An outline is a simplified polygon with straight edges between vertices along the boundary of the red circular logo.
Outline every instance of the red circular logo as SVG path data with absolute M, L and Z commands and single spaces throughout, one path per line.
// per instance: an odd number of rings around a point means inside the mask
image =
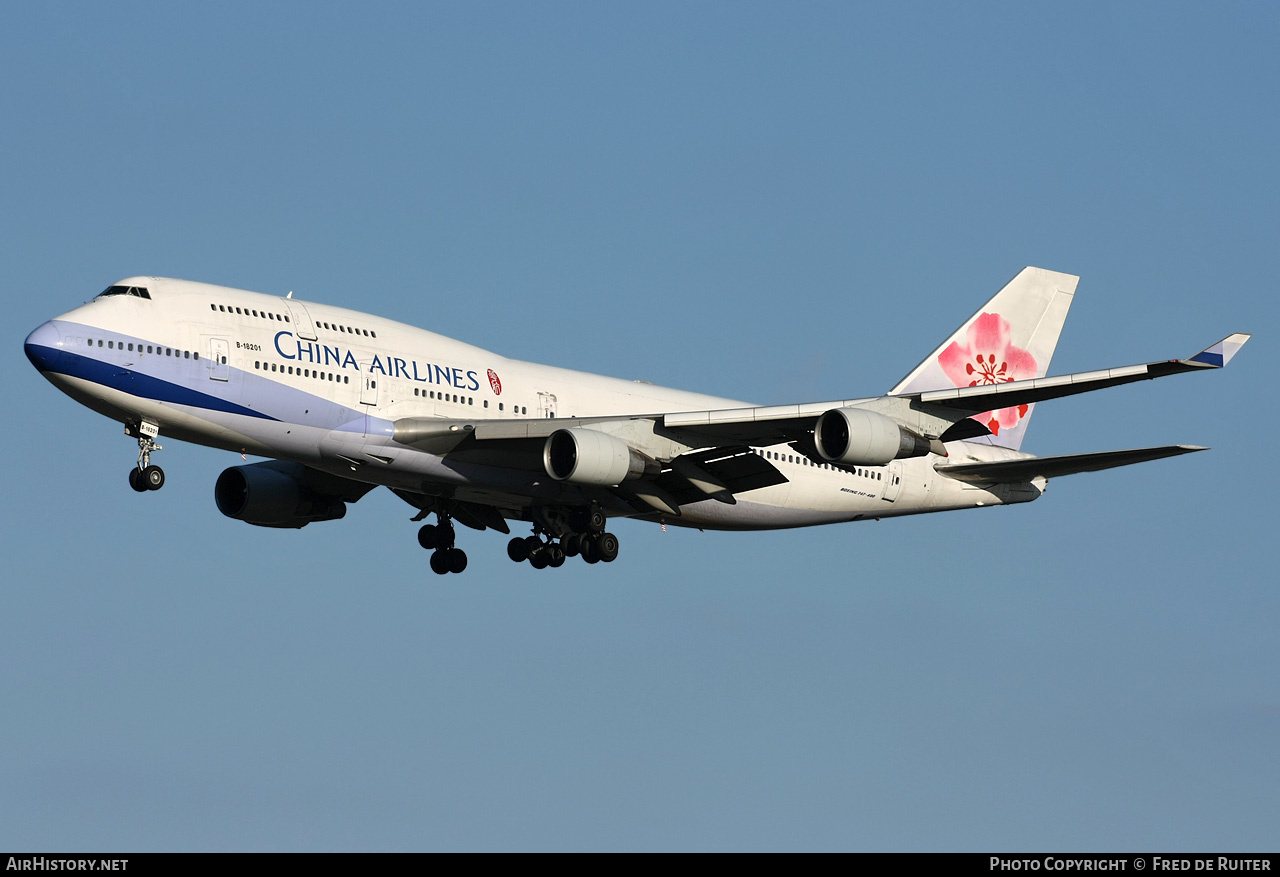
M 492 369 L 488 369 L 487 374 L 490 385 L 495 395 L 500 395 L 502 391 L 502 387 L 501 382 L 498 376 Z

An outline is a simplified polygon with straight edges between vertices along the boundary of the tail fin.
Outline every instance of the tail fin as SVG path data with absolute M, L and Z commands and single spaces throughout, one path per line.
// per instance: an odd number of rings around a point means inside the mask
M 889 392 L 895 395 L 1045 377 L 1079 279 L 1077 276 L 1027 266 Z M 1035 403 L 981 413 L 971 418 L 991 433 L 980 440 L 1016 450 L 1020 447 Z

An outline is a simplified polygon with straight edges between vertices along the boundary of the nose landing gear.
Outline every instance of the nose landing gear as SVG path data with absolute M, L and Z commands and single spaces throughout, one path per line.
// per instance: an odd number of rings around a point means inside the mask
M 138 463 L 129 473 L 129 484 L 137 493 L 160 489 L 165 484 L 165 474 L 159 466 L 150 464 L 150 454 L 163 448 L 155 440 L 159 430 L 156 424 L 144 421 L 139 425 L 127 424 L 125 431 L 127 436 L 136 437 L 139 448 Z

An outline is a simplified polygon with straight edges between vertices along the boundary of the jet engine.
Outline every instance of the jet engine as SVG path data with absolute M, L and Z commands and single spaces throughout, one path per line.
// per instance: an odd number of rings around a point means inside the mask
M 902 427 L 889 418 L 875 412 L 857 408 L 831 409 L 819 417 L 815 424 L 814 437 L 819 454 L 831 463 L 874 466 L 883 465 L 895 459 L 920 456 L 930 453 L 932 447 L 929 441 Z
M 581 428 L 559 429 L 549 436 L 544 446 L 543 459 L 546 473 L 556 480 L 585 485 L 612 486 L 650 474 L 657 475 L 659 470 L 655 463 L 637 452 L 621 439 L 596 430 Z
M 346 514 L 346 505 L 342 498 L 317 492 L 303 483 L 309 470 L 300 464 L 277 461 L 232 467 L 223 471 L 216 481 L 215 498 L 219 510 L 226 516 L 260 526 L 283 528 L 300 528 L 311 522 L 340 519 Z

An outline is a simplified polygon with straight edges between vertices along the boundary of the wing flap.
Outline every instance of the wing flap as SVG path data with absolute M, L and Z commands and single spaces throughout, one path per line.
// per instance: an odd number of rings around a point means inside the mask
M 1065 475 L 1102 470 L 1205 450 L 1205 447 L 1184 445 L 1167 446 L 1021 459 L 1004 461 L 964 464 L 942 464 L 934 467 L 937 472 L 951 478 L 969 483 L 1024 482 L 1037 477 L 1051 478 Z
M 689 462 L 721 482 L 731 495 L 784 483 L 788 480 L 780 471 L 765 459 L 744 446 L 709 449 L 683 455 L 679 459 Z M 674 466 L 655 478 L 655 483 L 674 497 L 680 505 L 715 498 L 693 483 Z

